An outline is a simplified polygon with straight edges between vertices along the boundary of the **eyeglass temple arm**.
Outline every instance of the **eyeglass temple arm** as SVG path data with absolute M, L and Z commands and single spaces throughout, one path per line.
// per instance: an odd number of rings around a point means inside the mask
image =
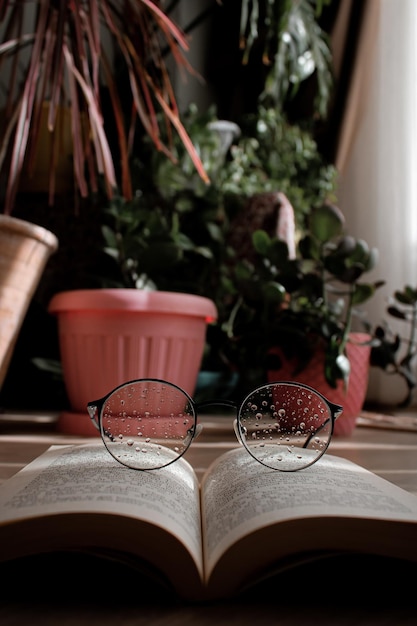
M 88 403 L 87 408 L 89 416 L 94 425 L 98 431 L 100 431 L 100 427 L 98 419 L 99 412 L 101 407 L 101 401 L 93 401 Z M 104 428 L 103 433 L 111 439 L 110 433 Z
M 322 429 L 328 424 L 331 419 L 332 423 L 332 433 L 335 420 L 341 415 L 343 411 L 343 407 L 339 405 L 331 404 L 330 406 L 332 413 L 331 417 L 326 420 L 314 432 L 310 433 L 303 446 L 305 449 L 309 444 L 312 438 L 317 435 L 320 431 Z
M 88 403 L 87 408 L 88 413 L 90 418 L 97 430 L 100 430 L 99 425 L 98 419 L 99 409 L 99 401 L 93 401 Z
M 331 404 L 330 407 L 332 414 L 331 418 L 327 419 L 318 429 L 313 432 L 315 433 L 310 433 L 303 446 L 305 449 L 309 444 L 312 438 L 332 420 L 333 424 L 336 418 L 337 419 L 342 412 L 343 408 L 339 405 Z M 224 406 L 237 410 L 237 405 L 234 401 L 228 400 L 209 400 L 198 403 L 197 407 L 198 409 L 213 405 Z M 235 433 L 240 442 L 240 438 L 236 423 L 235 421 L 234 427 Z

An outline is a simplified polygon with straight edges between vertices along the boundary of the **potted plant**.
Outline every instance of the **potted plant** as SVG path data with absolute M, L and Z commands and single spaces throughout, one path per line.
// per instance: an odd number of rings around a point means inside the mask
M 0 5 L 0 25 L 4 36 L 0 46 L 0 60 L 3 75 L 9 76 L 0 132 L 0 176 L 5 182 L 4 214 L 12 212 L 23 168 L 27 167 L 26 174 L 30 176 L 37 161 L 42 119 L 46 119 L 51 142 L 49 194 L 51 204 L 54 198 L 55 177 L 62 137 L 59 115 L 63 108 L 68 111 L 71 126 L 73 174 L 74 183 L 82 198 L 87 196 L 102 184 L 109 198 L 118 186 L 127 199 L 132 195 L 129 164 L 129 137 L 134 131 L 138 121 L 160 149 L 169 155 L 169 144 L 162 143 L 155 113 L 161 109 L 163 118 L 182 138 L 200 175 L 206 177 L 199 158 L 181 123 L 174 93 L 164 59 L 166 45 L 177 63 L 189 68 L 184 52 L 188 49 L 188 42 L 180 30 L 161 8 L 159 0 L 129 0 L 123 3 L 83 2 L 76 4 L 46 0 L 19 3 L 3 0 Z M 126 83 L 130 86 L 128 103 L 122 103 L 118 94 L 117 73 L 127 67 Z M 114 69 L 108 50 L 112 50 L 120 65 Z M 117 148 L 113 146 L 110 136 L 115 131 Z M 108 112 L 104 103 L 107 98 L 110 104 Z M 131 116 L 125 116 L 130 104 Z M 115 166 L 116 155 L 121 168 Z M 47 117 L 43 114 L 47 105 Z
M 175 100 L 169 97 L 167 103 L 164 99 L 165 94 L 174 95 L 169 84 L 164 79 L 162 84 L 158 82 L 161 76 L 165 79 L 169 76 L 163 71 L 159 74 L 162 58 L 161 47 L 151 40 L 152 46 L 142 46 L 143 41 L 148 42 L 150 37 L 150 33 L 159 32 L 160 27 L 166 35 L 169 45 L 173 44 L 174 52 L 180 52 L 179 46 L 184 45 L 184 41 L 180 37 L 180 33 L 167 22 L 166 16 L 159 11 L 159 3 L 148 0 L 137 1 L 123 4 L 123 10 L 118 13 L 116 9 L 111 21 L 107 19 L 109 14 L 104 15 L 104 24 L 108 26 L 115 37 L 120 54 L 119 58 L 126 60 L 128 65 L 132 61 L 130 69 L 131 84 L 133 84 L 132 93 L 128 94 L 128 105 L 132 104 L 140 113 L 144 109 L 136 88 L 147 84 L 140 81 L 144 76 L 142 65 L 135 62 L 139 59 L 129 57 L 129 52 L 138 49 L 150 53 L 151 69 L 156 67 L 151 63 L 156 59 L 155 65 L 159 68 L 155 74 L 146 68 L 145 73 L 156 101 L 160 106 L 165 119 L 162 125 L 151 126 L 148 119 L 156 120 L 153 115 L 153 96 L 148 100 L 144 95 L 144 100 L 147 104 L 151 103 L 150 115 L 140 119 L 145 131 L 154 139 L 158 148 L 171 156 L 177 165 L 177 155 L 174 150 L 171 139 L 177 137 L 170 132 L 165 136 L 169 141 L 161 142 L 164 126 L 167 119 L 169 127 L 173 126 L 178 132 L 193 162 L 193 172 L 197 168 L 197 172 L 203 181 L 207 180 L 205 171 L 198 157 L 198 153 L 188 141 L 188 137 L 177 115 Z M 95 90 L 90 86 L 97 86 L 95 74 L 84 73 L 90 68 L 77 65 L 77 54 L 71 54 L 72 48 L 68 51 L 64 44 L 64 56 L 60 48 L 52 49 L 57 51 L 56 59 L 64 59 L 71 88 L 69 94 L 74 97 L 78 89 L 81 96 L 81 106 L 77 107 L 72 119 L 78 129 L 88 129 L 87 138 L 94 137 L 96 141 L 93 146 L 88 146 L 87 140 L 87 152 L 98 155 L 96 163 L 100 179 L 103 178 L 104 186 L 110 200 L 114 197 L 115 190 L 113 185 L 115 180 L 114 173 L 115 168 L 111 158 L 107 160 L 108 156 L 112 157 L 107 148 L 109 144 L 106 135 L 106 126 L 101 124 L 103 109 L 100 97 L 100 90 Z M 223 176 L 221 171 L 217 172 L 221 181 L 220 187 L 212 184 L 202 185 L 203 191 L 198 198 L 206 200 L 211 196 L 207 210 L 213 210 L 214 202 L 219 206 L 215 198 L 219 197 L 217 192 L 220 188 L 220 199 L 224 201 L 224 205 L 220 203 L 221 208 L 227 204 L 230 209 L 242 205 L 242 194 L 233 193 L 236 188 L 241 188 L 242 178 L 238 155 L 246 157 L 246 166 L 250 172 L 250 176 L 247 177 L 248 187 L 254 194 L 258 190 L 264 191 L 270 183 L 271 190 L 278 188 L 275 180 L 268 181 L 268 177 L 261 167 L 248 167 L 248 160 L 245 151 L 238 148 L 236 152 L 237 157 L 231 160 L 230 166 L 235 168 L 234 175 Z M 108 72 L 107 60 L 101 45 L 98 52 L 92 49 L 91 56 L 93 62 L 92 67 L 97 67 L 97 63 L 103 62 L 105 84 L 111 105 L 113 125 L 117 128 L 118 146 L 121 165 L 121 192 L 124 199 L 130 201 L 133 196 L 132 190 L 140 189 L 142 193 L 143 181 L 139 187 L 131 184 L 128 161 L 126 157 L 126 149 L 128 132 L 124 132 L 123 118 L 123 112 L 118 99 L 113 75 Z M 43 2 L 38 4 L 41 10 L 36 15 L 45 20 L 37 23 L 42 25 L 43 33 L 55 33 L 55 24 L 60 24 L 59 34 L 64 33 L 67 26 L 74 26 L 74 32 L 87 33 L 83 28 L 87 27 L 88 32 L 83 43 L 94 41 L 89 35 L 94 32 L 98 34 L 98 28 L 89 29 L 88 22 L 83 22 L 80 14 L 67 11 L 68 7 L 63 4 L 57 13 L 55 3 Z M 286 23 L 293 26 L 301 21 L 306 17 L 309 22 L 309 12 L 302 11 L 296 15 L 291 11 L 285 10 L 285 20 L 276 20 L 277 14 L 274 14 L 274 27 Z M 226 262 L 219 265 L 221 290 L 229 290 L 228 269 L 230 265 L 226 258 Z M 210 226 L 216 225 L 211 231 L 221 233 L 224 222 L 218 220 L 219 210 L 215 208 L 217 219 L 210 221 Z M 77 157 L 75 161 L 78 168 L 76 174 L 83 170 L 82 164 L 85 153 L 77 149 Z M 39 94 L 36 90 L 29 93 L 37 93 L 36 99 L 29 103 L 39 111 L 39 102 L 43 101 L 46 90 L 42 91 L 42 101 Z M 52 93 L 56 96 L 61 93 L 56 87 L 62 77 L 61 72 L 51 74 L 59 81 L 52 84 Z M 97 188 L 95 175 L 94 160 L 93 167 L 90 171 L 90 186 L 93 190 Z M 257 149 L 257 142 L 250 137 L 247 143 L 248 152 L 252 146 L 252 155 Z M 75 181 L 82 194 L 86 187 L 82 176 Z M 137 29 L 136 19 L 139 13 L 141 17 L 148 15 L 150 22 L 146 18 Z M 33 40 L 38 43 L 37 53 L 43 47 L 43 38 L 38 37 Z M 51 125 L 54 118 L 55 99 L 52 99 L 52 110 L 49 114 Z M 181 205 L 181 195 L 184 200 L 186 195 L 181 193 L 175 197 L 175 202 Z M 287 57 L 291 48 L 287 48 L 280 57 L 280 66 L 283 58 Z M 165 197 L 168 206 L 172 199 L 172 189 Z M 139 42 L 137 38 L 142 33 L 141 29 L 145 24 L 145 36 Z M 58 37 L 58 44 L 67 43 L 66 37 Z M 89 16 L 90 2 L 82 7 Z M 15 11 L 10 23 L 14 24 L 18 22 Z M 15 42 L 13 38 L 5 45 L 14 48 Z M 18 36 L 15 41 L 21 43 L 27 38 Z M 131 37 L 131 44 L 124 46 L 127 37 Z M 32 54 L 32 66 L 39 57 Z M 52 154 L 56 156 L 56 144 L 54 140 Z M 228 212 L 223 212 L 222 219 L 228 220 Z M 33 73 L 28 73 L 28 80 L 33 82 Z M 323 69 L 323 65 L 314 65 L 319 70 Z M 38 115 L 31 118 L 29 114 L 29 119 L 39 120 Z M 291 37 L 295 34 L 294 29 L 290 28 Z M 308 41 L 306 45 L 317 49 Z M 97 6 L 102 9 L 104 5 L 100 2 Z M 82 115 L 84 108 L 87 113 L 86 117 Z M 301 48 L 297 47 L 297 58 Z M 31 169 L 31 158 L 27 164 Z M 126 10 L 129 18 L 126 24 Z M 5 138 L 9 139 L 11 135 L 7 133 Z M 97 22 L 92 20 L 92 24 L 97 26 Z M 180 53 L 179 59 L 182 63 L 183 59 Z M 223 302 L 220 297 L 215 302 Z M 13 201 L 13 191 L 11 191 L 11 198 Z M 45 37 L 45 41 L 49 41 L 49 37 Z M 53 186 L 50 194 L 52 199 Z M 3 7 L 8 7 L 7 1 Z M 297 43 L 304 45 L 301 40 Z M 101 163 L 106 166 L 100 168 Z M 23 149 L 26 143 L 22 142 Z M 17 135 L 19 142 L 21 136 Z M 200 246 L 202 251 L 205 246 Z M 155 23 L 157 28 L 153 30 Z M 254 14 L 250 14 L 252 19 Z M 60 67 L 58 63 L 55 67 Z M 81 115 L 77 115 L 79 110 Z M 19 11 L 20 7 L 15 10 Z
M 58 316 L 61 362 L 71 410 L 61 413 L 59 424 L 62 430 L 97 434 L 86 419 L 85 406 L 92 397 L 100 397 L 125 380 L 141 377 L 165 378 L 184 388 L 191 396 L 194 392 L 205 346 L 207 326 L 217 319 L 215 300 L 218 262 L 223 252 L 222 228 L 217 201 L 211 201 L 210 187 L 203 182 L 179 136 L 174 140 L 175 164 L 155 149 L 152 140 L 145 137 L 141 143 L 141 158 L 131 165 L 135 194 L 130 200 L 118 194 L 104 204 L 100 217 L 103 239 L 103 252 L 99 264 L 103 272 L 95 278 L 95 288 L 58 292 L 49 303 L 49 311 Z M 218 165 L 221 140 L 218 134 L 207 129 L 209 113 L 200 124 L 193 125 L 185 115 L 187 132 L 199 150 L 206 170 L 212 174 Z M 172 182 L 176 176 L 188 179 L 188 190 L 193 189 L 186 203 L 187 189 Z M 178 189 L 182 200 L 172 202 L 172 197 Z M 198 207 L 190 203 L 190 198 L 200 196 Z M 144 155 L 148 151 L 153 162 L 151 169 Z M 159 184 L 161 177 L 166 182 L 163 189 Z M 145 177 L 141 174 L 145 170 L 153 174 Z M 101 350 L 99 359 L 93 350 Z M 95 366 L 98 360 L 101 366 L 98 371 Z M 102 340 L 106 348 L 100 348 Z
M 222 345 L 225 338 L 220 328 L 230 314 L 230 305 L 236 290 L 235 279 L 231 272 L 236 259 L 248 247 L 236 223 L 243 216 L 246 240 L 254 226 L 246 217 L 253 198 L 277 194 L 275 190 L 284 188 L 294 200 L 298 209 L 297 223 L 302 224 L 311 203 L 318 204 L 329 196 L 334 186 L 335 170 L 320 159 L 313 141 L 308 133 L 288 124 L 282 114 L 261 107 L 257 125 L 251 116 L 243 120 L 242 131 L 233 126 L 234 134 L 225 145 L 220 129 L 226 125 L 216 117 L 214 107 L 202 113 L 193 104 L 183 116 L 184 126 L 199 154 L 210 181 L 209 186 L 203 182 L 179 138 L 172 143 L 175 162 L 168 160 L 156 150 L 150 138 L 144 138 L 132 166 L 132 178 L 136 192 L 132 201 L 117 195 L 105 206 L 101 215 L 104 255 L 99 262 L 103 272 L 96 282 L 96 289 L 130 289 L 137 292 L 135 298 L 149 298 L 149 291 L 185 293 L 206 298 L 215 303 L 216 314 L 210 313 L 212 320 L 218 316 L 219 322 L 208 325 L 202 368 L 210 373 L 210 379 L 220 379 L 222 385 L 230 379 L 237 380 Z M 281 167 L 277 162 L 277 148 L 272 144 L 279 133 L 281 140 Z M 58 309 L 54 300 L 49 310 L 65 309 L 61 300 Z M 191 394 L 195 387 L 195 375 L 193 385 L 182 384 Z M 75 403 L 79 413 L 86 397 Z M 78 313 L 80 309 L 80 294 L 75 293 Z M 83 386 L 78 380 L 72 387 L 81 391 Z M 77 376 L 81 368 L 78 364 L 75 368 Z M 218 393 L 215 387 L 210 393 Z
M 401 289 L 395 290 L 388 303 L 387 312 L 392 320 L 396 320 L 405 331 L 393 330 L 386 319 L 374 329 L 375 340 L 371 351 L 371 365 L 382 369 L 390 376 L 399 376 L 404 382 L 406 387 L 404 397 L 398 404 L 402 408 L 409 406 L 412 402 L 415 388 L 417 384 L 415 365 L 416 365 L 417 347 L 417 289 L 407 284 Z
M 168 309 L 175 307 L 178 316 L 181 299 L 185 304 L 184 318 L 186 326 L 190 327 L 191 304 L 195 302 L 202 331 L 206 329 L 208 321 L 214 322 L 227 297 L 228 285 L 227 267 L 230 251 L 226 239 L 230 214 L 254 193 L 259 192 L 268 184 L 265 172 L 252 161 L 253 146 L 228 154 L 232 136 L 226 144 L 213 108 L 201 114 L 193 104 L 183 116 L 185 128 L 199 154 L 210 179 L 209 186 L 202 180 L 180 138 L 174 139 L 172 147 L 175 161 L 168 160 L 155 148 L 151 138 L 143 137 L 140 150 L 132 165 L 132 179 L 136 192 L 131 200 L 117 194 L 104 205 L 101 216 L 104 255 L 100 259 L 101 275 L 95 278 L 95 289 L 57 293 L 48 309 L 58 317 L 64 375 L 73 410 L 80 418 L 63 416 L 59 424 L 66 429 L 84 419 L 83 408 L 91 395 L 99 396 L 126 379 L 140 376 L 155 376 L 155 367 L 147 370 L 142 366 L 124 368 L 122 356 L 109 357 L 113 367 L 104 369 L 111 374 L 103 374 L 103 358 L 100 378 L 82 374 L 82 365 L 87 365 L 90 372 L 94 371 L 90 358 L 86 358 L 83 346 L 92 341 L 90 328 L 88 339 L 79 321 L 85 308 L 91 317 L 92 301 L 100 303 L 101 313 L 109 305 L 115 318 L 116 306 L 129 307 L 131 320 L 133 309 L 142 315 L 148 305 L 162 307 L 163 329 L 158 332 L 160 337 L 167 337 Z M 184 363 L 168 373 L 161 369 L 158 377 L 173 380 L 193 395 L 204 347 L 204 333 L 200 331 L 201 341 L 192 358 L 187 357 L 193 373 L 188 376 Z M 78 324 L 83 338 L 73 342 L 75 330 L 71 329 L 71 340 L 67 340 L 66 323 L 68 319 Z M 216 336 L 215 324 L 207 327 L 209 346 Z M 126 313 L 121 310 L 122 334 L 126 335 Z M 209 360 L 206 347 L 203 357 L 213 365 L 213 349 Z M 168 301 L 166 306 L 161 302 L 165 294 Z M 121 368 L 118 372 L 113 365 L 117 362 Z M 238 129 L 232 125 L 237 140 Z M 87 298 L 86 304 L 82 304 L 82 295 Z M 221 364 L 217 360 L 214 365 L 217 369 Z M 95 329 L 100 328 L 95 317 Z M 152 322 L 157 311 L 154 307 Z
M 36 168 L 41 160 L 41 150 L 47 147 L 47 160 L 42 169 L 48 172 L 47 189 L 50 204 L 55 203 L 60 187 L 61 166 L 72 162 L 72 168 L 64 174 L 73 189 L 74 213 L 80 198 L 90 198 L 92 193 L 103 192 L 111 199 L 119 185 L 127 199 L 132 197 L 129 157 L 129 138 L 139 125 L 150 136 L 167 158 L 170 154 L 170 133 L 166 143 L 162 143 L 158 120 L 182 139 L 199 176 L 207 180 L 202 164 L 182 125 L 165 61 L 166 48 L 172 52 L 176 62 L 189 69 L 185 54 L 189 44 L 182 32 L 163 10 L 158 0 L 131 0 L 121 3 L 92 2 L 58 3 L 47 0 L 17 3 L 4 0 L 0 3 L 0 65 L 5 98 L 0 125 L 0 169 L 2 216 L 1 223 L 10 242 L 17 240 L 17 235 L 11 236 L 11 223 L 15 224 L 19 236 L 30 228 L 29 223 L 25 227 L 10 214 L 15 211 L 17 194 L 28 189 L 27 183 L 34 179 L 36 183 L 43 177 Z M 16 311 L 18 323 L 7 318 L 2 325 L 2 343 L 4 329 L 12 328 L 11 339 L 0 355 L 3 359 L 2 374 L 7 367 L 19 329 L 36 285 L 22 299 L 25 306 L 17 311 L 18 300 L 26 279 L 33 273 L 29 271 L 14 291 L 9 288 L 9 263 L 17 265 L 9 244 L 6 249 L 7 266 L 2 271 L 2 311 Z M 127 68 L 128 97 L 121 101 L 116 84 L 121 66 Z M 49 255 L 57 246 L 56 235 L 41 235 Z M 41 227 L 36 224 L 34 241 L 40 238 Z M 117 64 L 113 67 L 108 49 L 114 52 Z M 64 151 L 64 141 L 70 138 L 68 154 Z M 32 205 L 36 197 L 29 193 L 26 198 Z M 3 302 L 10 294 L 12 303 Z M 38 281 L 41 275 L 33 271 Z
M 263 230 L 256 230 L 252 236 L 254 254 L 251 260 L 240 258 L 233 269 L 235 294 L 230 304 L 229 317 L 222 322 L 228 354 L 224 355 L 252 385 L 267 379 L 293 379 L 310 384 L 330 399 L 345 406 L 345 413 L 339 421 L 335 434 L 348 434 L 353 429 L 357 416 L 365 397 L 372 337 L 367 320 L 361 319 L 359 306 L 368 300 L 384 282 L 378 281 L 371 283 L 362 282 L 363 276 L 375 267 L 378 251 L 369 248 L 366 242 L 346 234 L 344 217 L 335 205 L 325 204 L 313 209 L 295 247 L 295 256 L 290 256 L 288 242 Z M 351 351 L 355 343 L 362 344 L 363 367 Z M 354 335 L 354 318 L 362 322 L 362 333 Z M 307 367 L 314 362 L 314 379 L 306 378 Z M 353 391 L 354 406 L 350 407 L 349 391 Z M 359 390 L 356 382 L 357 376 L 363 384 Z

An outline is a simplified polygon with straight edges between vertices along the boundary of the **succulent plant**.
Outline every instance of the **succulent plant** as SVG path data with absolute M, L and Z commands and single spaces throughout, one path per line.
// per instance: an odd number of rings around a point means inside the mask
M 279 347 L 286 358 L 296 358 L 299 370 L 304 368 L 319 345 L 325 351 L 325 378 L 332 387 L 336 387 L 338 380 L 348 381 L 350 366 L 346 353 L 346 347 L 355 317 L 367 324 L 359 307 L 373 296 L 377 288 L 383 285 L 383 281 L 365 282 L 362 277 L 375 267 L 378 259 L 377 249 L 369 247 L 366 242 L 346 234 L 344 217 L 336 205 L 324 204 L 312 210 L 305 230 L 297 243 L 295 259 L 290 257 L 287 242 L 262 230 L 255 231 L 252 237 L 255 253 L 254 261 L 240 260 L 234 269 L 235 281 L 235 295 L 223 328 L 232 349 L 228 357 L 242 372 L 253 368 L 254 374 L 264 378 L 266 369 L 280 369 L 279 356 L 270 354 L 270 347 Z
M 417 384 L 415 369 L 417 350 L 417 289 L 409 285 L 405 285 L 402 290 L 396 290 L 391 297 L 387 309 L 388 316 L 396 320 L 401 321 L 406 329 L 405 335 L 392 331 L 387 320 L 375 328 L 374 335 L 376 340 L 371 351 L 371 365 L 379 367 L 390 375 L 398 375 L 404 379 L 407 387 L 407 392 L 404 398 L 399 404 L 402 408 L 407 406 L 412 402 L 413 391 Z

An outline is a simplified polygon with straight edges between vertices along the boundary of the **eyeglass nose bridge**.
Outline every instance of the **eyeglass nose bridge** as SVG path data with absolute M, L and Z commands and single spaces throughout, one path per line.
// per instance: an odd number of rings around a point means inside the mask
M 201 408 L 206 408 L 210 406 L 220 406 L 227 407 L 234 410 L 236 416 L 233 422 L 233 429 L 236 437 L 240 445 L 244 446 L 244 441 L 243 441 L 241 433 L 239 429 L 238 418 L 237 414 L 239 409 L 239 405 L 235 402 L 231 400 L 223 399 L 217 399 L 213 400 L 209 400 L 198 403 L 196 407 L 199 413 Z

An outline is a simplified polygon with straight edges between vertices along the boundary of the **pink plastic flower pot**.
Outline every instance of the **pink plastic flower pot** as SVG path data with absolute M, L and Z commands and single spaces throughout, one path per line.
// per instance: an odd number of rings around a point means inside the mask
M 61 292 L 54 296 L 49 305 L 49 311 L 57 316 L 62 366 L 66 388 L 72 411 L 61 414 L 59 424 L 60 430 L 78 434 L 98 434 L 87 414 L 86 406 L 88 401 L 99 399 L 117 386 L 127 381 L 139 378 L 161 378 L 176 384 L 193 396 L 204 350 L 207 324 L 217 319 L 217 311 L 213 301 L 196 295 L 169 292 L 126 289 L 99 289 Z
M 350 333 L 350 340 L 347 345 L 347 353 L 351 366 L 351 372 L 347 392 L 343 386 L 343 382 L 339 380 L 337 388 L 330 387 L 324 376 L 324 353 L 318 350 L 305 369 L 294 375 L 295 362 L 285 361 L 281 356 L 282 366 L 279 370 L 272 370 L 268 372 L 268 378 L 270 382 L 277 380 L 294 380 L 309 385 L 321 393 L 330 401 L 343 406 L 343 413 L 335 423 L 333 434 L 337 436 L 350 435 L 354 429 L 366 396 L 369 375 L 370 345 L 365 343 L 371 339 L 367 333 Z

